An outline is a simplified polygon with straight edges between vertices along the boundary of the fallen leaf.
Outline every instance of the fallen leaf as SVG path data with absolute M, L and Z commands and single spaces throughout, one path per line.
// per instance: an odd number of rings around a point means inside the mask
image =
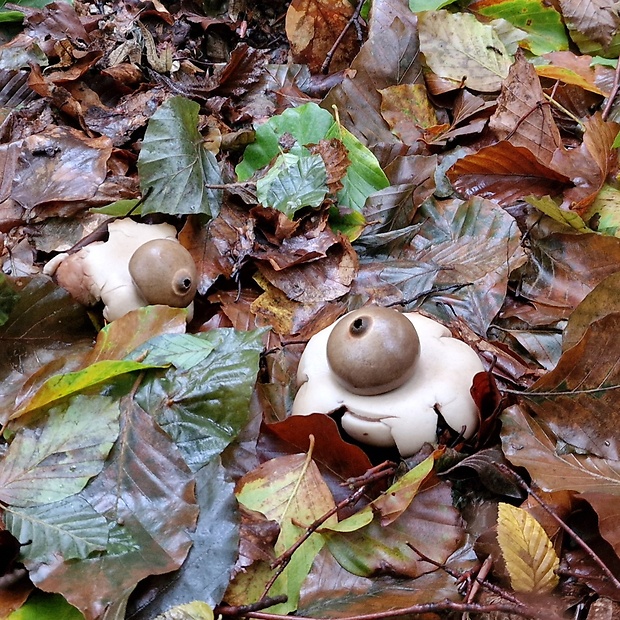
M 313 73 L 320 73 L 322 65 L 336 40 L 341 34 L 353 14 L 354 8 L 348 0 L 293 0 L 289 6 L 286 15 L 286 33 L 291 45 L 294 61 L 300 63 L 307 64 Z M 358 49 L 358 45 L 355 35 L 355 28 L 350 28 L 337 49 L 330 66 L 331 71 L 337 71 L 347 67 Z
M 544 98 L 542 88 L 533 65 L 525 59 L 523 52 L 518 51 L 507 78 L 502 85 L 502 89 L 497 101 L 497 109 L 489 122 L 489 126 L 501 140 L 508 140 L 513 146 L 527 148 L 541 164 L 549 166 L 555 151 L 562 145 L 559 131 L 552 116 L 550 105 Z
M 577 344 L 563 353 L 555 369 L 541 378 L 522 396 L 539 417 L 544 420 L 558 437 L 569 445 L 591 453 L 597 456 L 612 459 L 620 459 L 620 437 L 617 424 L 614 418 L 620 385 L 620 372 L 615 351 L 615 343 L 620 333 L 620 313 L 613 313 L 593 322 Z
M 539 197 L 548 194 L 552 196 L 560 194 L 570 183 L 569 177 L 542 164 L 530 150 L 519 146 L 514 146 L 509 142 L 505 140 L 481 149 L 476 153 L 461 158 L 449 169 L 448 175 L 456 191 L 468 197 L 475 195 L 496 200 L 500 205 L 509 205 L 532 194 Z
M 510 575 L 512 588 L 518 592 L 532 592 L 543 593 L 552 591 L 559 584 L 559 578 L 555 571 L 559 568 L 559 561 L 552 544 L 544 529 L 528 512 L 520 508 L 500 502 L 498 506 L 498 514 L 497 537 L 504 561 Z
M 450 13 L 444 10 L 423 12 L 418 16 L 420 43 L 420 49 L 425 56 L 426 62 L 435 74 L 454 81 L 457 85 L 462 83 L 469 88 L 484 92 L 491 92 L 499 90 L 503 81 L 508 75 L 512 60 L 498 36 L 491 25 L 480 23 L 472 14 L 458 13 Z

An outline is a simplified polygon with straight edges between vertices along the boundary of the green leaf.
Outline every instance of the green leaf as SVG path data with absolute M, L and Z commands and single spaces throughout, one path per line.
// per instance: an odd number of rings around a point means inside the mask
M 280 532 L 274 547 L 275 555 L 280 555 L 292 546 L 304 533 L 304 526 L 308 526 L 334 508 L 335 504 L 331 493 L 310 454 L 296 454 L 276 458 L 266 462 L 242 478 L 238 485 L 237 497 L 240 503 L 252 510 L 261 512 L 266 518 L 277 522 L 280 527 Z M 301 586 L 307 575 L 317 554 L 324 544 L 323 538 L 317 533 L 312 533 L 295 552 L 284 570 L 275 582 L 269 595 L 284 594 L 288 596 L 287 602 L 270 608 L 275 613 L 286 613 L 296 609 Z M 336 525 L 337 519 L 333 514 L 326 522 L 326 525 Z M 251 599 L 254 594 L 248 592 Z
M 60 554 L 65 560 L 82 559 L 97 551 L 105 551 L 108 543 L 109 526 L 107 520 L 99 514 L 83 499 L 76 494 L 59 502 L 33 507 L 16 508 L 8 507 L 4 515 L 5 524 L 8 530 L 20 541 L 31 541 L 31 544 L 23 546 L 21 550 L 21 557 L 28 561 L 49 562 L 55 554 Z
M 326 139 L 335 138 L 340 139 L 347 149 L 350 162 L 346 175 L 342 180 L 343 188 L 336 194 L 340 205 L 359 211 L 363 209 L 367 198 L 372 194 L 389 186 L 389 181 L 372 152 L 344 127 L 335 122 L 327 133 Z
M 203 139 L 197 128 L 200 105 L 183 97 L 177 96 L 165 101 L 149 120 L 138 160 L 138 168 L 142 193 L 146 196 L 151 189 L 142 206 L 142 214 L 157 212 L 176 215 L 204 213 L 214 218 L 219 212 L 222 196 L 222 190 L 207 189 L 204 185 L 223 184 L 215 156 L 203 147 Z
M 43 384 L 31 399 L 21 406 L 9 418 L 14 419 L 34 410 L 51 405 L 68 396 L 72 395 L 130 372 L 157 367 L 161 367 L 161 364 L 150 364 L 131 361 L 102 360 L 91 365 L 82 370 L 63 374 L 52 377 Z
M 255 142 L 246 148 L 242 162 L 235 169 L 240 181 L 244 181 L 251 177 L 254 172 L 270 163 L 280 152 L 278 140 L 285 133 L 292 135 L 300 145 L 316 144 L 322 139 L 336 138 L 342 141 L 348 152 L 350 164 L 342 181 L 343 185 L 337 196 L 340 205 L 359 211 L 363 209 L 365 202 L 369 195 L 388 186 L 389 182 L 372 152 L 362 144 L 359 140 L 333 119 L 330 113 L 313 103 L 287 109 L 282 115 L 273 117 L 257 129 Z
M 239 181 L 243 182 L 250 178 L 257 170 L 267 165 L 280 152 L 279 138 L 285 134 L 290 134 L 300 145 L 315 144 L 325 137 L 335 121 L 331 114 L 314 103 L 310 103 L 298 107 L 285 110 L 282 114 L 271 118 L 257 129 L 255 142 L 249 145 L 245 150 L 243 160 L 236 166 L 236 171 Z
M 30 506 L 55 502 L 79 492 L 89 480 L 102 470 L 104 462 L 118 435 L 119 404 L 109 397 L 77 395 L 65 405 L 53 408 L 37 419 L 19 430 L 9 446 L 0 471 L 0 500 L 8 504 L 19 506 Z
M 9 615 L 6 620 L 83 620 L 84 616 L 74 607 L 67 602 L 60 594 L 51 594 L 39 591 L 35 591 L 23 606 Z
M 165 334 L 150 340 L 132 352 L 131 358 L 140 358 L 146 353 L 143 362 L 163 367 L 172 364 L 176 369 L 187 371 L 203 363 L 215 349 L 215 344 L 198 335 L 184 334 Z
M 141 406 L 153 416 L 178 445 L 191 469 L 196 471 L 225 449 L 248 421 L 250 399 L 257 374 L 263 330 L 244 332 L 223 328 L 196 335 L 213 345 L 215 349 L 203 362 L 189 369 L 170 369 L 165 374 L 152 377 L 141 386 L 136 397 Z
M 432 71 L 441 77 L 453 80 L 456 85 L 464 81 L 468 88 L 485 92 L 499 91 L 503 82 L 513 61 L 492 26 L 478 21 L 474 15 L 465 13 L 450 13 L 444 10 L 428 11 L 418 16 L 420 43 L 420 51 L 424 53 L 426 62 Z
M 492 2 L 483 0 L 467 7 L 472 11 L 493 19 L 504 19 L 516 27 L 528 33 L 528 37 L 521 43 L 537 56 L 556 51 L 568 49 L 568 39 L 561 15 L 551 6 L 546 5 L 542 0 L 496 0 Z
M 306 151 L 305 155 L 299 155 L 292 153 L 285 153 L 279 156 L 265 176 L 257 181 L 257 196 L 260 203 L 266 207 L 272 207 L 282 212 L 291 220 L 298 209 L 306 207 L 320 207 L 328 191 L 326 167 L 321 156 L 317 154 L 313 155 Z
M 581 232 L 593 232 L 585 223 L 581 217 L 576 212 L 560 208 L 556 202 L 548 195 L 541 198 L 534 196 L 529 196 L 524 199 L 527 203 L 535 207 L 544 214 L 561 223 L 566 224 Z
M 140 215 L 142 211 L 141 207 L 135 208 L 141 200 L 137 199 L 126 199 L 124 200 L 119 200 L 106 206 L 91 208 L 89 212 L 96 213 L 105 214 L 116 217 L 124 217 L 130 214 L 135 215 Z
M 190 532 L 194 529 L 198 512 L 195 497 L 195 482 L 175 446 L 148 415 L 129 398 L 121 400 L 121 431 L 101 473 L 81 491 L 80 496 L 110 523 L 114 524 L 110 531 L 107 554 L 94 554 L 85 559 L 67 562 L 57 555 L 46 564 L 30 561 L 27 565 L 32 582 L 45 591 L 59 591 L 89 618 L 101 617 L 102 610 L 115 606 L 126 598 L 139 581 L 150 575 L 169 573 L 179 568 L 185 559 L 191 545 Z M 88 416 L 91 425 L 96 417 L 92 411 Z M 124 614 L 111 617 L 124 618 Z

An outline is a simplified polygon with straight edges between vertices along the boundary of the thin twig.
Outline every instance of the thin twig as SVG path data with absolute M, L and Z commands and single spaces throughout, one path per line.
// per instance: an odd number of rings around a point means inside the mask
M 336 40 L 332 47 L 327 54 L 325 59 L 321 67 L 321 73 L 325 74 L 328 72 L 331 62 L 336 51 L 350 28 L 359 18 L 365 0 L 358 0 L 358 3 L 354 12 Z
M 288 598 L 286 595 L 278 595 L 273 597 L 266 597 L 255 603 L 247 605 L 233 606 L 216 606 L 213 611 L 216 618 L 218 615 L 231 616 L 244 616 L 249 613 L 259 611 L 275 605 L 287 602 Z
M 497 462 L 494 466 L 507 476 L 512 477 L 518 485 L 526 491 L 558 524 L 587 554 L 599 567 L 604 573 L 615 587 L 620 591 L 620 582 L 618 579 L 590 546 L 568 525 L 558 516 L 555 512 L 525 481 L 521 476 L 505 465 Z
M 614 76 L 613 84 L 604 109 L 602 113 L 602 117 L 603 121 L 607 120 L 611 112 L 612 107 L 618 92 L 620 85 L 620 60 L 618 60 Z
M 419 614 L 425 614 L 433 612 L 444 611 L 482 613 L 503 612 L 517 615 L 525 618 L 540 619 L 540 610 L 532 611 L 523 609 L 512 605 L 499 603 L 493 604 L 460 603 L 447 600 L 440 602 L 413 605 L 406 608 L 392 609 L 374 613 L 342 617 L 337 620 L 382 620 L 399 616 Z M 262 612 L 250 612 L 245 617 L 255 618 L 259 620 L 284 620 L 291 617 L 278 614 L 273 614 Z M 303 616 L 294 616 L 294 620 L 328 620 L 320 618 L 314 618 Z

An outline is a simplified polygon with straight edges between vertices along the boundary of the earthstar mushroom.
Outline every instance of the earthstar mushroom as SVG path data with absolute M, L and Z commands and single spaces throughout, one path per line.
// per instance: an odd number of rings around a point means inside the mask
M 478 409 L 470 393 L 473 377 L 484 368 L 477 354 L 465 343 L 452 337 L 450 331 L 443 325 L 418 313 L 401 313 L 391 309 L 381 309 L 371 306 L 346 315 L 311 338 L 300 360 L 297 377 L 299 388 L 293 406 L 292 415 L 308 415 L 312 413 L 329 413 L 341 407 L 346 409 L 341 421 L 342 426 L 349 435 L 363 443 L 383 447 L 396 445 L 402 456 L 407 457 L 418 451 L 425 442 L 434 443 L 437 439 L 438 410 L 449 426 L 467 438 L 473 434 L 478 425 Z M 363 367 L 355 348 L 358 340 L 346 337 L 343 342 L 339 335 L 361 326 L 364 321 L 355 323 L 361 316 L 372 316 L 373 327 L 392 317 L 397 324 L 406 318 L 417 334 L 418 344 L 408 336 L 403 339 L 401 331 L 382 328 L 382 336 L 377 339 L 378 344 L 367 348 L 374 356 L 373 367 L 380 368 L 386 350 L 388 360 L 395 355 L 394 349 L 409 350 L 402 360 L 410 359 L 411 363 L 402 361 L 400 384 L 388 391 L 368 395 L 368 386 L 356 378 L 358 394 L 349 390 L 347 384 L 352 381 L 336 375 L 328 357 L 328 343 L 335 331 L 335 341 L 348 347 L 347 356 L 355 365 Z M 382 314 L 381 321 L 373 317 Z
M 135 309 L 152 304 L 161 304 L 188 308 L 191 317 L 192 301 L 196 291 L 197 277 L 195 264 L 188 251 L 182 247 L 176 238 L 176 230 L 171 224 L 141 224 L 127 218 L 112 221 L 108 227 L 109 237 L 106 242 L 97 241 L 89 244 L 73 254 L 59 254 L 45 266 L 44 273 L 54 276 L 59 285 L 67 289 L 81 304 L 92 305 L 101 299 L 105 305 L 103 315 L 107 320 L 112 321 Z

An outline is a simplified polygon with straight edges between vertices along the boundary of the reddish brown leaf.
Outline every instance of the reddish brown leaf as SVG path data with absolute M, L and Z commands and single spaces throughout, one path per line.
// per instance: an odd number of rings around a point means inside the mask
M 569 185 L 570 179 L 540 163 L 534 154 L 526 148 L 513 146 L 510 142 L 504 140 L 494 145 L 483 148 L 476 153 L 458 160 L 448 171 L 448 176 L 456 190 L 467 197 L 476 195 L 494 200 L 503 205 L 512 204 L 518 200 L 533 194 L 537 196 L 556 195 Z
M 620 456 L 620 435 L 616 418 L 617 403 L 620 392 L 620 371 L 616 346 L 620 336 L 620 314 L 615 312 L 592 324 L 578 344 L 564 353 L 555 369 L 536 382 L 523 396 L 540 418 L 544 420 L 558 437 L 568 444 L 604 458 L 619 460 Z
M 605 47 L 610 44 L 614 35 L 620 28 L 620 19 L 612 1 L 608 0 L 589 0 L 585 2 L 581 0 L 559 0 L 563 16 L 570 29 L 576 30 L 592 41 L 596 41 Z
M 277 456 L 307 452 L 310 445 L 309 435 L 313 435 L 315 439 L 313 456 L 337 503 L 350 494 L 350 489 L 341 485 L 349 478 L 360 476 L 372 466 L 368 457 L 362 449 L 344 441 L 339 433 L 336 422 L 326 414 L 314 414 L 306 416 L 292 416 L 281 422 L 273 424 L 263 424 L 257 447 L 261 460 L 268 460 Z
M 583 141 L 578 149 L 558 149 L 554 155 L 551 165 L 555 170 L 567 175 L 573 180 L 575 187 L 567 190 L 564 195 L 564 202 L 580 215 L 585 213 L 596 197 L 617 160 L 617 149 L 613 149 L 612 145 L 620 127 L 619 123 L 607 122 L 603 121 L 601 113 L 597 113 L 586 121 Z
M 316 145 L 309 145 L 308 148 L 312 154 L 316 153 L 320 154 L 325 164 L 327 173 L 327 183 L 330 193 L 335 195 L 343 186 L 341 180 L 346 174 L 350 162 L 346 148 L 341 140 L 335 139 L 328 140 L 322 140 Z
M 560 133 L 553 119 L 550 107 L 544 98 L 539 79 L 532 64 L 526 60 L 523 52 L 519 51 L 511 68 L 507 79 L 503 82 L 501 92 L 497 102 L 497 110 L 488 123 L 500 140 L 506 139 L 514 146 L 527 148 L 541 164 L 548 166 L 557 148 L 561 146 Z
M 349 0 L 293 0 L 289 6 L 286 16 L 286 29 L 295 61 L 301 63 L 307 64 L 312 72 L 318 73 L 329 52 L 351 17 L 354 9 Z M 355 28 L 350 28 L 339 45 L 330 65 L 331 71 L 335 71 L 346 68 L 358 49 L 358 45 L 355 33 Z

